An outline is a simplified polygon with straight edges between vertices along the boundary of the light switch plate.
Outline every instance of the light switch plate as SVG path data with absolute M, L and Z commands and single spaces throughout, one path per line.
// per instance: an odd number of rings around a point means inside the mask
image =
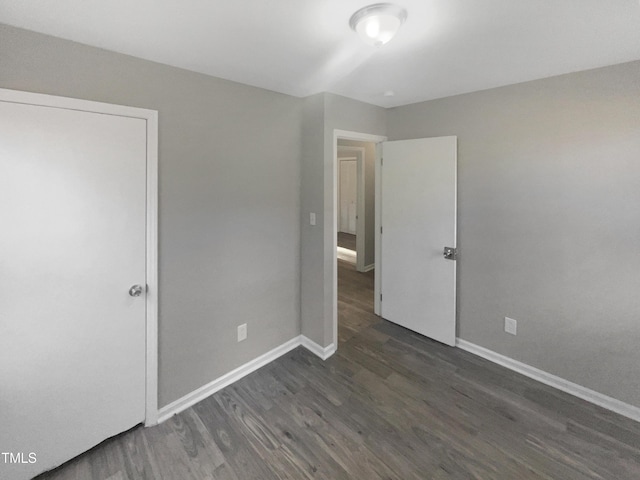
M 309 219 L 310 225 L 315 226 L 316 224 L 316 213 L 311 212 L 310 215 Z

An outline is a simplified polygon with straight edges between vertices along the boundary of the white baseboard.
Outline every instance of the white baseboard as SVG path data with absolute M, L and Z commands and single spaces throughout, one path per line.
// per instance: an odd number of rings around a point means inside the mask
M 375 269 L 375 263 L 373 263 L 364 267 L 363 272 L 368 272 Z
M 336 347 L 334 343 L 333 343 L 326 347 L 322 347 L 318 344 L 314 342 L 307 337 L 301 334 L 301 345 L 312 353 L 319 357 L 323 360 L 325 360 L 332 356 L 336 352 Z
M 541 370 L 459 338 L 456 340 L 456 346 L 464 350 L 481 357 L 540 382 L 612 411 L 636 421 L 640 422 L 640 408 L 634 406 L 592 390 Z
M 181 412 L 206 398 L 225 387 L 237 381 L 256 370 L 301 345 L 301 336 L 297 336 L 281 345 L 249 362 L 220 377 L 160 409 L 158 413 L 158 423 L 162 423 L 174 415 Z
M 299 335 L 268 352 L 222 376 L 175 401 L 159 409 L 157 423 L 161 423 L 201 401 L 220 390 L 269 363 L 299 346 L 302 346 L 323 360 L 325 360 L 335 353 L 337 347 L 333 344 L 326 347 L 322 347 L 303 335 Z

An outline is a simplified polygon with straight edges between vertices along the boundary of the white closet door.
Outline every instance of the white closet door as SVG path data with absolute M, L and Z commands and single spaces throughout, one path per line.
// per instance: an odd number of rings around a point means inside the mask
M 145 285 L 146 143 L 146 123 L 143 119 L 0 101 L 0 342 L 0 444 L 4 451 L 35 455 L 35 464 L 0 464 L 0 478 L 24 479 L 60 464 L 104 440 L 145 420 L 145 292 L 135 298 L 128 292 L 133 284 Z
M 356 235 L 357 197 L 357 160 L 340 160 L 340 190 L 339 194 L 340 224 L 339 231 Z

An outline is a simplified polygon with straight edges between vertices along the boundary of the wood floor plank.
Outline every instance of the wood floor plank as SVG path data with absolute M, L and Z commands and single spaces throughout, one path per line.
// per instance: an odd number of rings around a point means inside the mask
M 129 434 L 122 437 L 121 442 L 118 442 L 120 447 L 123 451 L 123 456 L 125 463 L 125 470 L 127 473 L 127 478 L 134 479 L 151 480 L 163 477 L 149 448 L 148 439 L 144 433 L 144 429 L 138 428 L 133 431 Z

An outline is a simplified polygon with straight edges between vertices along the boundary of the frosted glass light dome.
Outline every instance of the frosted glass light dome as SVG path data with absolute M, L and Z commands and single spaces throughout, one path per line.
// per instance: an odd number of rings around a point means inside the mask
M 364 42 L 376 46 L 380 46 L 385 44 L 393 38 L 406 18 L 406 10 L 398 6 L 387 3 L 381 3 L 364 7 L 353 14 L 349 23 L 352 29 L 357 32 Z

